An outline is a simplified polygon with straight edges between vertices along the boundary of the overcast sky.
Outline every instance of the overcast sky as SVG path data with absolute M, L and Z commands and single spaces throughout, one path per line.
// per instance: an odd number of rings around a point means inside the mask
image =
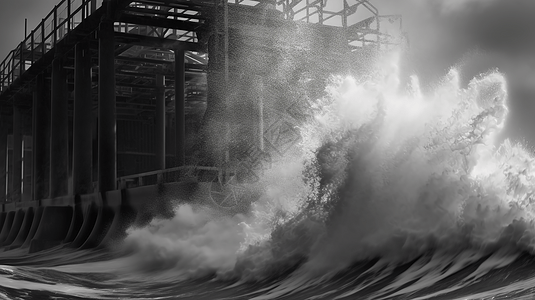
M 535 145 L 535 0 L 369 0 L 380 9 L 381 14 L 402 14 L 404 27 L 410 37 L 410 54 L 408 58 L 410 71 L 419 75 L 424 84 L 431 84 L 444 75 L 451 66 L 463 62 L 463 75 L 465 79 L 490 69 L 497 68 L 506 74 L 509 86 L 509 100 L 510 114 L 506 128 L 506 135 L 516 140 L 526 139 L 528 143 Z M 59 1 L 49 0 L 3 0 L 0 6 L 0 19 L 2 23 L 0 27 L 0 60 L 23 39 L 24 32 L 24 17 L 29 19 L 29 30 L 35 27 L 39 22 Z
M 0 60 L 4 59 L 10 51 L 14 49 L 24 38 L 24 21 L 26 17 L 28 20 L 28 32 L 35 28 L 46 15 L 53 9 L 54 5 L 58 4 L 61 0 L 0 0 L 0 18 L 1 22 L 0 31 L 0 36 L 1 40 L 0 47 Z
M 403 15 L 404 29 L 409 33 L 410 43 L 410 51 L 409 64 L 412 72 L 416 73 L 424 83 L 431 84 L 445 74 L 452 65 L 459 65 L 465 81 L 478 74 L 497 68 L 506 75 L 508 81 L 509 103 L 510 111 L 505 130 L 505 136 L 517 141 L 524 141 L 530 146 L 535 146 L 535 0 L 376 0 L 375 2 L 383 14 L 398 12 Z

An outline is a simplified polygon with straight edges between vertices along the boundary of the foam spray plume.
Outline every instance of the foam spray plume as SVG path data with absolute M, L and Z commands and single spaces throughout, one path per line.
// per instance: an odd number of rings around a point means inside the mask
M 310 115 L 299 128 L 302 138 L 298 147 L 268 171 L 261 180 L 263 195 L 252 205 L 250 213 L 231 216 L 216 216 L 210 209 L 187 205 L 177 206 L 174 220 L 155 220 L 146 228 L 131 229 L 125 243 L 143 258 L 135 262 L 146 271 L 151 268 L 180 270 L 182 275 L 192 277 L 214 274 L 221 280 L 235 279 L 245 282 L 287 278 L 263 298 L 277 297 L 319 281 L 325 282 L 337 274 L 343 274 L 358 261 L 374 261 L 376 271 L 412 262 L 403 279 L 384 289 L 391 292 L 413 279 L 419 279 L 420 289 L 458 271 L 469 263 L 490 255 L 494 258 L 479 268 L 483 272 L 509 264 L 522 251 L 533 252 L 535 233 L 532 199 L 535 192 L 533 181 L 534 159 L 521 145 L 497 140 L 507 116 L 507 85 L 503 75 L 494 70 L 472 79 L 466 87 L 461 86 L 458 71 L 453 67 L 431 93 L 422 93 L 416 76 L 412 76 L 408 89 L 400 86 L 398 56 L 391 53 L 381 60 L 374 73 L 359 77 L 332 76 L 323 98 L 310 100 Z M 363 288 L 364 284 L 344 293 L 347 297 Z

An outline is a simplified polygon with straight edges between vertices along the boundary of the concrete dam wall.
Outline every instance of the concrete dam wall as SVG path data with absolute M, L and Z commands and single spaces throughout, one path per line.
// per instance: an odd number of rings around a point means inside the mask
M 210 200 L 210 183 L 184 182 L 145 186 L 84 195 L 68 196 L 45 200 L 2 204 L 0 215 L 0 247 L 5 251 L 19 248 L 26 249 L 30 253 L 36 252 L 58 246 L 83 249 L 102 247 L 121 240 L 130 226 L 141 226 L 149 222 L 156 217 L 173 217 L 173 203 Z

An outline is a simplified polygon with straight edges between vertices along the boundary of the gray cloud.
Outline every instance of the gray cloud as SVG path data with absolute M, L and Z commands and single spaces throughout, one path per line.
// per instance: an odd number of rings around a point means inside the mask
M 461 69 L 465 82 L 477 74 L 497 68 L 506 75 L 508 81 L 510 114 L 506 128 L 506 135 L 517 140 L 526 140 L 530 145 L 535 145 L 535 120 L 532 116 L 535 106 L 535 1 L 531 0 L 408 0 L 396 2 L 404 4 L 396 8 L 403 11 L 404 19 L 411 43 L 411 52 L 408 57 L 410 70 L 420 75 L 424 83 L 432 83 L 442 77 L 452 65 L 457 65 Z M 392 1 L 383 1 L 384 6 L 394 5 Z

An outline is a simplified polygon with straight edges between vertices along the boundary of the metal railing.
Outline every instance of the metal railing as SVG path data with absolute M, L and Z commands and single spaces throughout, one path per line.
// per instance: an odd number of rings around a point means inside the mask
M 228 3 L 243 5 L 254 5 L 260 3 L 270 4 L 283 13 L 285 18 L 291 20 L 298 20 L 312 23 L 327 24 L 344 27 L 349 33 L 349 43 L 358 47 L 362 47 L 369 43 L 379 45 L 383 42 L 389 44 L 388 37 L 381 34 L 380 20 L 386 17 L 390 20 L 398 19 L 401 27 L 401 18 L 397 16 L 381 16 L 376 8 L 368 0 L 343 0 L 343 2 L 324 0 L 228 0 Z M 45 54 L 49 51 L 73 29 L 102 5 L 103 0 L 62 0 L 25 38 L 0 64 L 0 94 L 16 81 L 20 76 Z M 162 37 L 171 34 L 174 39 L 185 41 L 196 41 L 196 35 L 194 30 L 171 30 L 163 28 L 116 22 L 116 31 L 127 33 L 145 28 L 153 30 L 144 34 Z M 168 11 L 160 11 L 156 12 L 164 18 L 190 22 L 198 22 L 203 19 L 197 10 L 170 8 Z M 363 7 L 373 15 L 369 18 L 353 24 L 348 24 L 348 17 L 356 13 L 358 7 Z M 140 14 L 147 14 L 162 6 L 148 6 L 133 2 L 127 9 L 138 9 Z M 336 11 L 328 10 L 330 3 L 342 3 L 343 7 Z M 367 35 L 373 35 L 373 39 L 368 38 Z
M 187 181 L 204 182 L 210 182 L 217 181 L 222 176 L 224 172 L 222 168 L 202 166 L 182 166 L 172 168 L 124 176 L 117 179 L 117 187 L 120 189 L 151 185 L 166 183 Z M 230 169 L 226 169 L 227 174 L 235 173 Z
M 130 15 L 137 16 L 148 16 L 152 18 L 163 20 L 171 20 L 183 22 L 197 23 L 202 24 L 205 17 L 198 8 L 192 8 L 184 7 L 180 8 L 164 5 L 158 5 L 142 3 L 133 1 L 125 10 L 125 12 Z M 132 33 L 162 38 L 169 38 L 171 35 L 175 40 L 190 42 L 197 42 L 196 37 L 195 30 L 179 30 L 156 26 L 142 26 L 135 24 L 130 24 L 126 22 L 116 22 L 115 32 Z
M 12 84 L 28 69 L 44 55 L 49 51 L 72 30 L 93 13 L 96 9 L 102 5 L 103 0 L 62 0 L 39 24 L 35 29 L 31 31 L 19 45 L 13 50 L 8 55 L 0 64 L 0 93 L 6 90 Z
M 387 48 L 391 45 L 396 45 L 401 44 L 401 37 L 402 23 L 400 15 L 381 15 L 376 7 L 368 0 L 226 0 L 231 4 L 252 6 L 256 6 L 260 4 L 274 8 L 281 12 L 284 19 L 289 20 L 326 25 L 344 28 L 347 33 L 349 46 L 353 49 L 372 47 L 379 49 Z M 388 33 L 382 28 L 385 20 L 390 24 L 396 23 L 399 33 L 393 35 Z M 355 17 L 360 9 L 365 12 L 362 16 L 369 16 L 360 20 Z

